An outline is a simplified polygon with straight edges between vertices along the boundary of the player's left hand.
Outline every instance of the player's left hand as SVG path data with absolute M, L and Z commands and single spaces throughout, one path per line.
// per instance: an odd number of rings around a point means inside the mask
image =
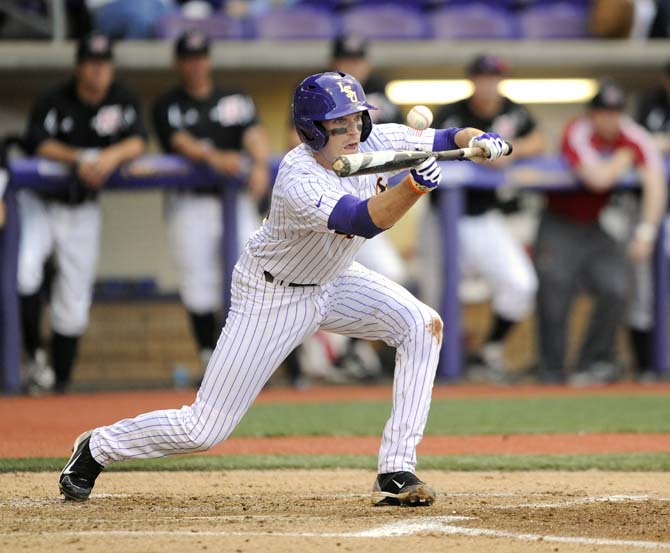
M 471 138 L 468 144 L 468 147 L 482 149 L 484 153 L 484 158 L 490 161 L 496 160 L 503 156 L 507 148 L 504 139 L 499 135 L 495 133 L 487 133 Z
M 440 184 L 442 177 L 441 170 L 437 162 L 435 157 L 429 157 L 420 164 L 410 170 L 410 178 L 412 181 L 413 186 L 418 193 L 424 194 L 433 190 Z

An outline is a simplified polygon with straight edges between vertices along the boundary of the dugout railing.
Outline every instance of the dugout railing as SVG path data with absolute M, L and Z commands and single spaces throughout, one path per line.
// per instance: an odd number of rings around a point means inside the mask
M 576 188 L 578 184 L 562 160 L 556 156 L 516 163 L 504 171 L 492 170 L 473 163 L 444 162 L 448 183 L 439 193 L 444 284 L 439 310 L 444 322 L 444 334 L 438 373 L 444 379 L 457 379 L 461 370 L 460 311 L 457 225 L 462 209 L 462 189 L 468 186 L 492 188 L 502 186 L 521 187 L 538 191 L 550 189 L 567 190 Z M 20 229 L 16 203 L 16 191 L 22 188 L 38 190 L 57 189 L 69 186 L 72 181 L 70 170 L 61 164 L 38 158 L 17 158 L 10 163 L 10 182 L 4 197 L 6 205 L 6 225 L 0 232 L 0 361 L 3 391 L 14 394 L 20 390 L 21 332 L 17 287 L 18 246 Z M 223 304 L 226 311 L 230 301 L 229 282 L 237 255 L 237 219 L 235 199 L 242 180 L 226 179 L 204 166 L 192 164 L 176 156 L 151 155 L 140 158 L 122 167 L 110 177 L 105 190 L 136 190 L 188 188 L 195 184 L 220 188 L 223 207 L 224 238 L 222 242 L 222 258 L 224 279 Z M 668 293 L 670 284 L 666 248 L 667 221 L 663 222 L 658 236 L 654 254 L 655 291 L 653 341 L 653 368 L 660 373 L 668 372 Z M 619 184 L 624 187 L 637 186 L 632 173 Z M 276 172 L 278 160 L 273 164 Z

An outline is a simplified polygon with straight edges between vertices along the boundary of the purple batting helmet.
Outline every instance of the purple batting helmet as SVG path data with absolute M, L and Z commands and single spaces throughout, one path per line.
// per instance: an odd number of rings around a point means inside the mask
M 294 94 L 292 108 L 294 126 L 301 140 L 313 150 L 318 151 L 324 148 L 328 140 L 328 135 L 319 121 L 330 120 L 355 113 L 362 112 L 363 128 L 361 134 L 361 141 L 365 141 L 372 130 L 372 123 L 368 110 L 377 108 L 367 102 L 362 86 L 355 78 L 348 74 L 337 72 L 327 72 L 313 75 L 304 79 L 296 89 Z

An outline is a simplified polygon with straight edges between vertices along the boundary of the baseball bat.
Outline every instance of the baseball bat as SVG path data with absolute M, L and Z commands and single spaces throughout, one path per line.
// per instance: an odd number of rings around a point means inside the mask
M 481 155 L 482 151 L 480 148 L 461 148 L 452 150 L 438 151 L 396 151 L 392 150 L 350 154 L 337 157 L 333 163 L 332 168 L 338 176 L 343 177 L 388 172 L 411 168 L 419 164 L 430 157 L 434 157 L 438 160 L 452 160 L 465 159 Z M 505 141 L 507 148 L 503 155 L 511 155 L 513 148 L 511 142 Z

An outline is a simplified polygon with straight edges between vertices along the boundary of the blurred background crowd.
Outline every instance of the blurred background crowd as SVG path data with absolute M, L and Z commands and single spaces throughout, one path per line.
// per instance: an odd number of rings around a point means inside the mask
M 486 38 L 491 39 L 574 38 L 591 36 L 601 38 L 668 38 L 669 7 L 665 0 L 500 0 L 493 2 L 453 0 L 147 0 L 140 2 L 129 0 L 6 0 L 0 8 L 0 38 L 43 38 L 53 32 L 61 38 L 77 38 L 94 29 L 116 39 L 174 38 L 184 20 L 200 20 L 212 37 L 226 39 L 331 38 L 340 32 L 361 32 L 381 38 Z
M 239 248 L 267 212 L 274 171 L 282 154 L 298 143 L 288 115 L 291 91 L 304 75 L 327 69 L 351 73 L 363 83 L 377 123 L 401 123 L 412 104 L 427 104 L 434 110 L 434 128 L 472 126 L 499 133 L 514 143 L 514 154 L 473 175 L 464 190 L 457 230 L 462 349 L 459 380 L 509 385 L 525 381 L 579 386 L 629 380 L 653 383 L 668 373 L 653 360 L 655 246 L 667 263 L 667 246 L 656 241 L 667 212 L 668 160 L 670 153 L 670 2 L 663 0 L 507 0 L 480 2 L 453 0 L 345 1 L 8 0 L 0 5 L 0 49 L 6 58 L 1 67 L 0 134 L 4 138 L 3 163 L 33 155 L 59 161 L 72 171 L 74 185 L 59 193 L 23 189 L 16 193 L 21 232 L 17 274 L 22 339 L 21 390 L 31 393 L 97 388 L 197 384 L 223 324 L 220 247 L 223 231 L 220 191 L 197 183 L 170 191 L 104 191 L 106 180 L 123 165 L 143 155 L 174 154 L 230 180 L 241 176 L 245 186 L 235 204 Z M 439 310 L 444 287 L 441 192 L 435 192 L 402 224 L 368 242 L 357 260 L 406 286 L 427 303 Z M 272 383 L 306 387 L 315 382 L 348 383 L 390 381 L 395 352 L 386 346 L 318 333 L 288 358 Z M 573 99 L 532 96 L 530 82 L 520 81 L 525 97 L 504 85 L 530 76 L 535 79 L 577 77 L 587 89 Z M 557 163 L 579 183 L 569 190 L 544 190 Z M 539 82 L 543 94 L 560 85 L 557 80 Z M 606 44 L 618 47 L 619 59 L 607 59 Z M 445 168 L 445 187 L 457 167 Z M 5 205 L 0 201 L 0 226 L 5 222 Z

